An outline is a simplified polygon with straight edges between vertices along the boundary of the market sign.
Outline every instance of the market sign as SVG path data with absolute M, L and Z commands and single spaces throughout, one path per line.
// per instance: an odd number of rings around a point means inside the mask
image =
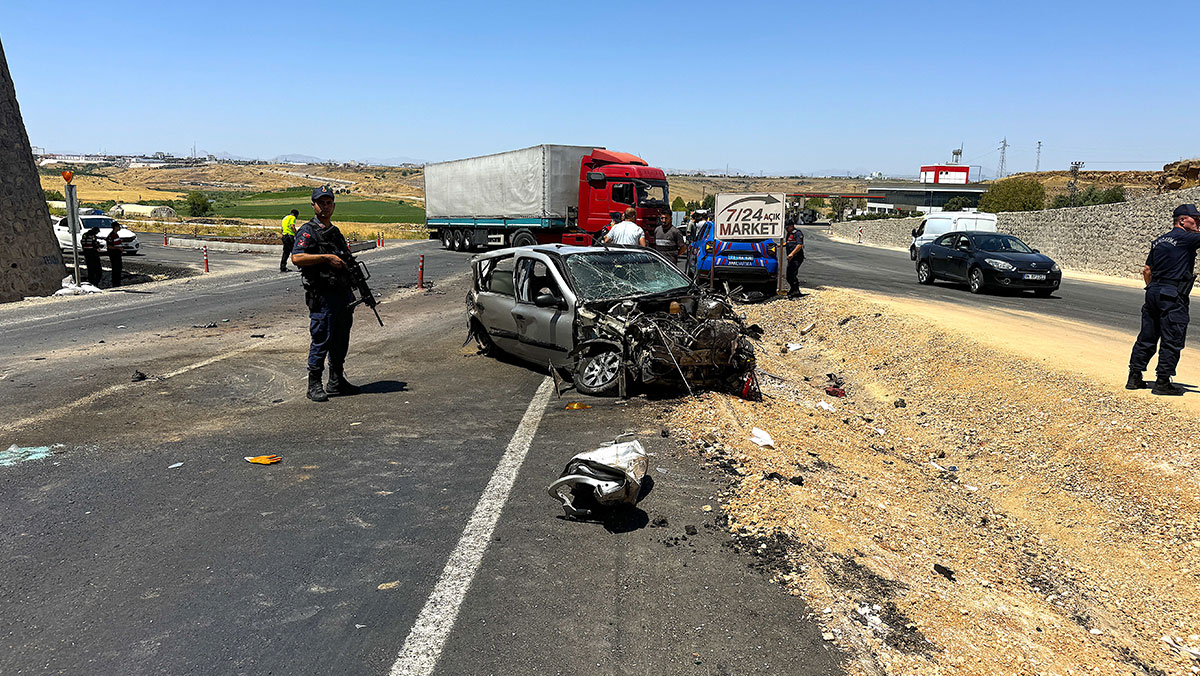
M 755 194 L 721 193 L 716 196 L 716 239 L 726 241 L 772 239 L 778 239 L 784 237 L 784 217 L 786 202 L 786 194 Z

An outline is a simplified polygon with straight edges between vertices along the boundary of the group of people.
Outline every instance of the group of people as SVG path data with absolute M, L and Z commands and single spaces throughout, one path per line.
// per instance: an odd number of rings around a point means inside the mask
M 93 227 L 81 233 L 80 242 L 80 249 L 83 253 L 87 270 L 87 282 L 94 286 L 99 286 L 102 276 L 102 265 L 100 253 L 100 228 Z M 104 238 L 106 252 L 110 258 L 111 278 L 111 287 L 120 287 L 123 273 L 123 250 L 119 231 L 121 226 L 114 221 L 110 232 Z
M 689 238 L 697 236 L 708 222 L 705 212 L 697 210 L 691 214 L 688 234 L 673 225 L 670 215 L 661 215 L 653 234 L 653 247 L 679 268 L 680 258 L 685 255 Z M 645 232 L 635 221 L 637 210 L 631 207 L 623 212 L 610 212 L 610 222 L 596 238 L 596 243 L 630 247 L 647 245 Z M 786 277 L 789 287 L 789 297 L 802 297 L 798 276 L 799 268 L 804 259 L 804 237 L 794 221 L 788 221 L 786 226 L 785 245 L 787 266 Z

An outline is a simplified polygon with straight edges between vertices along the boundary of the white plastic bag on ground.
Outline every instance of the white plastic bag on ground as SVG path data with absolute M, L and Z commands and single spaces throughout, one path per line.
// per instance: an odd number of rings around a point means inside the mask
M 774 443 L 772 437 L 765 431 L 759 428 L 753 427 L 750 439 L 752 442 L 762 447 L 774 447 Z
M 626 505 L 635 505 L 641 490 L 641 485 L 648 468 L 648 459 L 642 445 L 637 440 L 623 441 L 621 436 L 611 443 L 591 451 L 578 454 L 569 461 L 559 478 L 547 488 L 549 495 L 560 502 L 567 516 L 575 518 L 589 518 L 595 515 L 597 509 Z
M 73 276 L 67 276 L 62 281 L 62 288 L 56 291 L 53 296 L 68 296 L 81 295 L 93 293 L 103 293 L 100 289 L 85 281 L 78 285 L 75 284 Z

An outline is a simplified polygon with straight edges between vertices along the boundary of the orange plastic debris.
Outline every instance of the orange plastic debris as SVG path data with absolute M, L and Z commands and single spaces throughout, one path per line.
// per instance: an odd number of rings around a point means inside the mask
M 247 456 L 243 459 L 250 463 L 261 464 L 267 465 L 277 463 L 281 461 L 283 457 L 276 455 L 262 455 L 258 456 Z
M 572 402 L 565 406 L 565 410 L 575 410 L 590 409 L 592 406 L 579 402 Z

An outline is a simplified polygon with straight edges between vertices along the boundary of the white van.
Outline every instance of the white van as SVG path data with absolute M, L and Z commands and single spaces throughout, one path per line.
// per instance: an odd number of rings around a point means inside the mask
M 945 233 L 957 231 L 970 231 L 997 232 L 997 215 L 991 213 L 977 212 L 938 212 L 926 216 L 919 226 L 912 231 L 913 240 L 910 246 L 910 259 L 915 261 L 917 257 L 917 251 L 922 245 Z

